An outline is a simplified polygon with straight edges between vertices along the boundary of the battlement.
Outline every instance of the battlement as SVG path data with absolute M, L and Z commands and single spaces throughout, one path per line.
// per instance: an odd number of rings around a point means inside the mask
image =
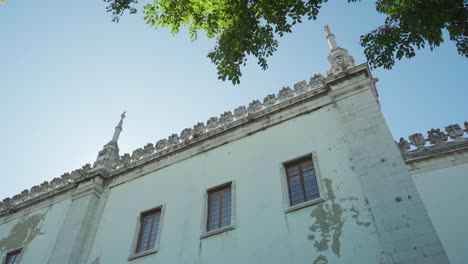
M 232 111 L 226 111 L 218 117 L 211 117 L 205 122 L 198 122 L 191 128 L 184 128 L 179 135 L 175 133 L 164 139 L 158 140 L 155 144 L 149 143 L 142 147 L 134 150 L 130 154 L 126 153 L 122 155 L 112 164 L 112 168 L 110 174 L 114 174 L 123 172 L 137 163 L 141 163 L 143 159 L 168 154 L 182 146 L 190 145 L 207 134 L 214 135 L 223 132 L 226 128 L 250 119 L 254 115 L 269 111 L 275 106 L 280 108 L 284 105 L 288 105 L 294 98 L 307 94 L 312 96 L 321 92 L 327 90 L 327 82 L 334 81 L 333 77 L 326 78 L 320 74 L 315 74 L 309 81 L 303 80 L 293 85 L 293 90 L 289 87 L 284 87 L 276 94 L 270 94 L 263 98 L 263 103 L 259 100 L 254 100 L 246 106 L 242 105 Z M 100 165 L 96 163 L 93 165 L 89 163 L 71 172 L 64 173 L 59 177 L 54 178 L 50 181 L 45 181 L 39 185 L 35 185 L 30 189 L 25 189 L 21 193 L 9 198 L 5 198 L 0 204 L 0 216 L 9 212 L 58 194 L 77 186 L 79 182 L 90 178 L 96 176 L 96 169 Z
M 422 133 L 415 133 L 409 136 L 409 143 L 405 138 L 401 137 L 398 142 L 396 142 L 403 155 L 404 160 L 408 163 L 423 159 L 432 158 L 451 153 L 455 151 L 468 150 L 468 137 L 463 137 L 466 133 L 468 136 L 468 121 L 464 121 L 464 130 L 459 124 L 453 124 L 445 127 L 445 133 L 438 128 L 436 129 L 433 128 L 427 131 L 427 140 Z

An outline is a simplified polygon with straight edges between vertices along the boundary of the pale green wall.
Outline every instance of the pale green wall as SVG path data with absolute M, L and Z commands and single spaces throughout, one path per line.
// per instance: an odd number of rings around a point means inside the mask
M 70 204 L 70 200 L 65 200 L 44 206 L 44 204 L 31 207 L 5 218 L 0 219 L 0 261 L 4 261 L 7 252 L 20 247 L 24 248 L 20 261 L 20 263 L 29 264 L 29 263 L 36 264 L 48 263 L 48 258 L 55 242 Z
M 125 263 L 130 254 L 132 241 L 135 234 L 136 219 L 140 212 L 164 204 L 166 208 L 160 235 L 159 253 L 132 260 L 133 263 L 313 263 L 322 254 L 331 263 L 337 263 L 342 259 L 349 263 L 377 263 L 381 251 L 372 219 L 365 201 L 359 176 L 353 172 L 352 160 L 344 138 L 338 111 L 332 107 L 326 107 L 307 115 L 302 116 L 157 171 L 111 189 L 88 261 L 101 264 Z M 324 185 L 329 187 L 328 202 L 285 214 L 283 206 L 283 193 L 280 169 L 282 162 L 311 152 L 316 152 Z M 207 188 L 232 180 L 236 183 L 237 229 L 200 240 L 203 206 L 203 194 Z M 315 230 L 315 239 L 311 237 L 310 227 Z M 320 229 L 329 226 L 329 231 Z
M 440 238 L 452 264 L 463 264 L 467 263 L 468 257 L 468 230 L 467 226 L 468 218 L 468 164 L 464 164 L 455 166 L 419 173 L 412 176 L 434 226 Z

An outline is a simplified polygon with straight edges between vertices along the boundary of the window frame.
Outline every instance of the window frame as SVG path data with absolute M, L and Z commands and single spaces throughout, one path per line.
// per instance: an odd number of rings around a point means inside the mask
M 280 172 L 283 189 L 283 205 L 285 213 L 288 213 L 294 211 L 320 203 L 326 200 L 327 195 L 323 186 L 323 182 L 318 163 L 317 156 L 315 152 L 311 152 L 306 154 L 287 160 L 281 163 Z M 308 158 L 311 159 L 313 166 L 317 183 L 319 193 L 319 197 L 306 201 L 293 205 L 291 205 L 291 197 L 289 185 L 288 176 L 286 170 L 287 166 Z
M 16 261 L 18 264 L 21 259 L 23 252 L 23 248 L 16 248 L 18 249 L 11 250 L 6 254 L 2 262 L 2 264 L 7 264 L 7 262 L 12 255 L 17 255 L 17 257 Z
M 141 212 L 137 215 L 133 240 L 131 244 L 130 253 L 128 259 L 128 261 L 142 257 L 147 255 L 154 254 L 158 252 L 160 248 L 160 241 L 162 233 L 162 230 L 166 206 L 164 204 Z M 148 215 L 153 213 L 157 213 L 159 210 L 160 216 L 158 227 L 158 231 L 156 237 L 154 248 L 143 251 L 137 252 L 139 246 L 141 233 L 143 226 L 143 221 L 144 217 Z
M 203 215 L 201 225 L 201 234 L 200 238 L 202 239 L 228 231 L 232 230 L 236 228 L 236 185 L 234 181 L 230 181 L 215 186 L 207 189 L 206 188 L 203 197 Z M 225 187 L 230 186 L 231 190 L 231 214 L 230 225 L 229 225 L 212 230 L 208 231 L 209 203 L 209 193 L 225 188 Z

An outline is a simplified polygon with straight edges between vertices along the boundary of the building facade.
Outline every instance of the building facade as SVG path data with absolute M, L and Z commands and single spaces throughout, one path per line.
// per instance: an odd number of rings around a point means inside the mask
M 313 76 L 309 82 L 302 81 L 264 98 L 263 102 L 257 100 L 187 129 L 135 150 L 130 154 L 119 155 L 118 140 L 123 126 L 124 112 L 110 142 L 103 146 L 95 162 L 36 186 L 0 203 L 0 258 L 3 263 L 75 263 L 98 264 L 123 263 L 311 263 L 315 264 L 334 263 L 461 263 L 468 258 L 466 251 L 468 233 L 463 225 L 468 213 L 463 202 L 468 196 L 464 188 L 468 182 L 468 124 L 447 126 L 446 133 L 436 130 L 429 131 L 428 139 L 418 133 L 409 137 L 410 142 L 402 138 L 396 145 L 381 111 L 374 77 L 366 64 L 356 65 L 347 51 L 336 44 L 335 36 L 326 28 L 331 68 L 325 77 L 319 74 Z

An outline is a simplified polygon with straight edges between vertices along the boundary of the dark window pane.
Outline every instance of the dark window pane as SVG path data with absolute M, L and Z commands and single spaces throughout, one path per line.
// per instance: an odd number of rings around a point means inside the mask
M 230 225 L 231 211 L 231 199 L 232 195 L 231 190 L 231 185 L 224 187 L 208 192 L 208 216 L 207 231 L 211 231 L 222 227 Z
M 153 249 L 155 245 L 157 239 L 158 229 L 161 213 L 160 209 L 143 214 L 141 224 L 140 235 L 138 240 L 138 244 L 136 252 L 137 253 Z
M 310 157 L 308 157 L 286 166 L 286 176 L 288 180 L 288 184 L 290 200 L 290 204 L 294 205 L 310 200 L 314 199 L 319 197 L 319 193 L 317 184 L 317 180 L 315 176 L 315 172 L 313 167 L 313 163 Z

